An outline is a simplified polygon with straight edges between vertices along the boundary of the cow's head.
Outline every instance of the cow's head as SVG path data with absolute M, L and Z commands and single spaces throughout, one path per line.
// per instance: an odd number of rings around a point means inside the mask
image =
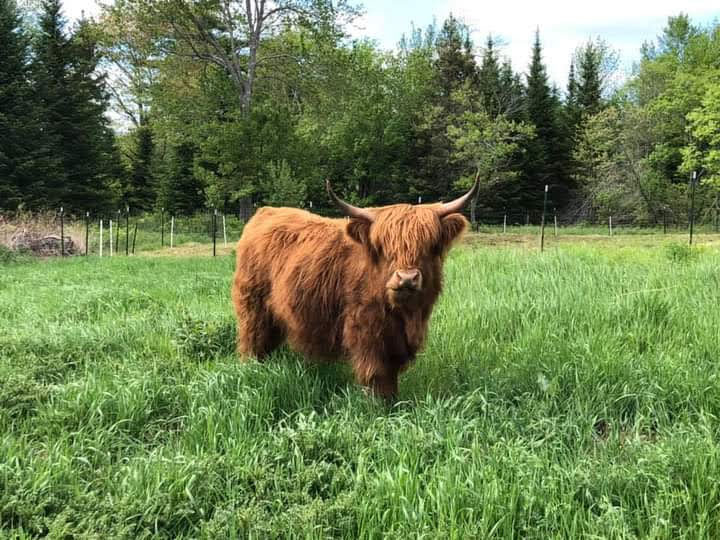
M 425 292 L 438 292 L 440 286 L 442 261 L 452 243 L 466 228 L 467 220 L 459 213 L 477 192 L 479 181 L 477 176 L 473 185 L 466 194 L 449 203 L 411 205 L 405 204 L 374 208 L 359 208 L 345 202 L 335 195 L 328 180 L 327 189 L 330 197 L 349 219 L 346 231 L 352 239 L 365 247 L 373 264 L 384 278 L 387 297 L 391 304 L 398 306 L 414 303 L 425 296 Z

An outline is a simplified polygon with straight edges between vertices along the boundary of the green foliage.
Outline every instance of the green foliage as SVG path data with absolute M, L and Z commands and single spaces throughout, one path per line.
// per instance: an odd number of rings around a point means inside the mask
M 278 162 L 272 162 L 268 164 L 267 169 L 268 181 L 269 185 L 266 191 L 270 194 L 266 202 L 272 206 L 285 206 L 300 207 L 304 205 L 306 201 L 306 186 L 301 180 L 294 178 L 290 166 L 286 160 Z
M 154 144 L 152 131 L 148 123 L 143 123 L 133 131 L 134 145 L 134 150 L 131 160 L 129 180 L 125 195 L 124 200 L 133 210 L 142 212 L 150 209 L 154 206 L 155 198 L 155 182 L 153 176 L 153 164 Z
M 199 320 L 186 312 L 181 318 L 177 328 L 174 340 L 179 351 L 188 358 L 199 361 L 210 360 L 215 358 L 232 354 L 235 347 L 235 328 L 234 323 L 231 319 L 223 320 Z
M 698 249 L 686 244 L 674 243 L 670 243 L 665 246 L 665 254 L 668 259 L 674 262 L 684 263 L 698 258 L 699 253 Z
M 0 264 L 7 264 L 15 261 L 18 255 L 12 250 L 4 245 L 0 244 Z
M 682 149 L 683 159 L 681 169 L 688 174 L 692 171 L 700 170 L 705 175 L 704 182 L 712 185 L 720 191 L 720 85 L 713 81 L 717 81 L 720 76 L 720 71 L 716 70 L 709 72 L 707 79 L 707 89 L 699 106 L 687 114 L 689 124 L 687 129 L 692 139 L 690 143 Z

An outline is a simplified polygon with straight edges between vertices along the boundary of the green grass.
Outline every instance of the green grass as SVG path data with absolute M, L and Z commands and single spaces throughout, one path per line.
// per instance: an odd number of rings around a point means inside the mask
M 390 409 L 356 388 L 345 366 L 310 366 L 285 349 L 265 364 L 240 364 L 232 353 L 234 324 L 229 298 L 232 258 L 100 258 L 13 262 L 0 266 L 0 534 L 11 537 L 194 538 L 344 537 L 349 538 L 627 538 L 711 538 L 720 536 L 720 253 L 713 247 L 687 249 L 674 244 L 657 248 L 567 245 L 544 252 L 492 247 L 457 249 L 446 265 L 446 290 L 434 314 L 426 350 L 401 380 L 400 401 Z

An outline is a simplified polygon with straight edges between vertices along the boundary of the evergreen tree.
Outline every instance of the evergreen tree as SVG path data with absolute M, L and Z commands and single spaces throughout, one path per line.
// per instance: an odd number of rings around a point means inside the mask
M 452 92 L 460 88 L 467 82 L 473 85 L 477 84 L 478 74 L 477 66 L 473 57 L 472 46 L 467 27 L 451 15 L 444 23 L 436 42 L 436 55 L 435 66 L 438 76 L 438 82 L 441 96 L 449 100 Z
M 580 121 L 581 113 L 578 101 L 578 95 L 579 91 L 575 71 L 575 63 L 573 59 L 570 65 L 566 94 L 565 107 L 565 112 L 566 128 L 571 135 L 574 135 L 576 129 Z
M 194 161 L 196 149 L 191 142 L 185 141 L 171 147 L 169 161 L 159 189 L 159 204 L 168 211 L 175 214 L 188 215 L 193 213 L 201 208 L 203 203 L 202 186 L 194 173 Z
M 116 172 L 117 156 L 112 132 L 104 115 L 108 103 L 103 77 L 96 74 L 98 58 L 91 29 L 87 22 L 81 22 L 75 34 L 69 37 L 65 33 L 66 22 L 62 15 L 59 0 L 48 0 L 43 3 L 32 69 L 36 93 L 43 106 L 44 132 L 42 144 L 58 157 L 61 169 L 45 176 L 48 182 L 43 187 L 45 205 L 49 207 L 63 206 L 71 211 L 101 209 L 110 203 L 109 183 Z
M 593 115 L 601 110 L 602 102 L 601 65 L 602 57 L 600 49 L 590 40 L 582 49 L 579 57 L 577 91 L 577 104 L 582 114 L 586 116 Z
M 485 110 L 491 118 L 495 118 L 501 113 L 501 102 L 503 91 L 501 87 L 500 74 L 500 70 L 497 57 L 494 48 L 494 43 L 492 36 L 488 36 L 481 66 L 479 72 L 479 90 Z
M 0 0 L 0 85 L 0 159 L 0 208 L 16 208 L 21 205 L 32 209 L 44 204 L 43 179 L 60 173 L 58 161 L 51 148 L 42 143 L 44 131 L 36 93 L 31 85 L 28 68 L 29 43 L 23 30 L 14 0 Z
M 153 177 L 153 163 L 154 144 L 152 131 L 146 120 L 142 120 L 141 125 L 137 127 L 134 133 L 135 150 L 132 159 L 128 185 L 124 193 L 125 202 L 135 211 L 146 211 L 152 208 L 156 198 Z
M 414 167 L 410 190 L 413 196 L 421 195 L 426 200 L 439 200 L 452 195 L 454 180 L 460 176 L 460 165 L 452 161 L 453 145 L 447 133 L 451 117 L 463 113 L 462 102 L 453 98 L 456 92 L 472 92 L 472 102 L 479 102 L 480 98 L 477 90 L 478 82 L 478 70 L 472 52 L 473 46 L 466 26 L 451 15 L 443 24 L 435 43 L 435 59 L 433 63 L 433 76 L 437 90 L 435 94 L 418 115 L 414 131 L 414 148 L 412 153 L 417 157 L 418 166 Z
M 560 127 L 560 103 L 557 90 L 550 88 L 545 67 L 542 60 L 542 52 L 539 31 L 537 31 L 532 53 L 532 58 L 527 79 L 526 108 L 527 119 L 535 128 L 536 137 L 526 146 L 524 186 L 524 202 L 528 209 L 540 209 L 543 197 L 543 186 L 550 183 L 553 187 L 548 198 L 554 206 L 560 206 L 567 200 L 568 192 L 567 156 L 569 149 Z
M 0 0 L 0 48 L 3 52 L 0 56 L 0 131 L 3 135 L 0 139 L 0 208 L 16 208 L 21 201 L 20 188 L 23 183 L 21 158 L 25 149 L 23 142 L 22 123 L 29 107 L 28 100 L 31 93 L 26 76 L 27 45 L 24 36 L 20 30 L 20 21 L 14 2 L 10 0 Z

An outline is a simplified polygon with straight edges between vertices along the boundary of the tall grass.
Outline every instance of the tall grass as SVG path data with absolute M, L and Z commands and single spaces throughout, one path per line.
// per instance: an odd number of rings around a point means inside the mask
M 426 350 L 401 380 L 400 401 L 390 409 L 358 390 L 343 365 L 311 365 L 284 349 L 264 364 L 240 364 L 232 353 L 233 321 L 229 297 L 232 258 L 96 258 L 17 263 L 0 267 L 0 525 L 7 536 L 74 536 L 126 538 L 325 537 L 377 538 L 596 537 L 710 538 L 720 535 L 720 452 L 718 445 L 720 405 L 720 256 L 716 250 L 634 249 L 565 246 L 542 254 L 506 248 L 457 249 L 446 265 L 446 290 L 434 314 Z

